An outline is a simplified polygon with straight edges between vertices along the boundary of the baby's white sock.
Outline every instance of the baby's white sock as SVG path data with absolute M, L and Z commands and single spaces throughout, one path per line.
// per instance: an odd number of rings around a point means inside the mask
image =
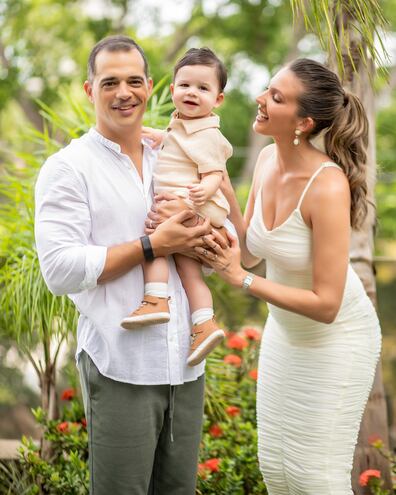
M 214 314 L 213 308 L 209 307 L 210 308 L 202 308 L 193 312 L 191 316 L 192 321 L 193 325 L 197 325 L 209 320 L 211 320 Z
M 168 283 L 154 282 L 152 283 L 146 283 L 144 289 L 144 291 L 145 295 L 156 296 L 156 297 L 167 298 L 168 296 Z

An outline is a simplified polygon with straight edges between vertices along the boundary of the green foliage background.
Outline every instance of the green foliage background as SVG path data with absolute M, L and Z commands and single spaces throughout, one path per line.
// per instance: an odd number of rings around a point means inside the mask
M 296 24 L 293 29 L 292 13 L 289 0 L 176 0 L 169 8 L 175 9 L 188 4 L 186 19 L 163 25 L 160 2 L 147 3 L 143 0 L 111 0 L 91 2 L 87 0 L 0 0 L 0 269 L 2 276 L 0 283 L 0 409 L 5 413 L 16 401 L 36 406 L 32 392 L 24 387 L 21 374 L 8 364 L 6 359 L 13 339 L 19 337 L 19 350 L 33 348 L 55 311 L 64 311 L 68 303 L 66 298 L 55 301 L 45 293 L 33 253 L 33 215 L 32 186 L 39 168 L 46 156 L 88 128 L 93 121 L 93 115 L 82 90 L 88 55 L 94 43 L 108 34 L 123 33 L 134 37 L 145 49 L 157 89 L 151 100 L 147 124 L 165 126 L 172 107 L 167 100 L 169 95 L 166 90 L 175 60 L 189 47 L 208 45 L 225 61 L 229 71 L 229 82 L 224 105 L 220 109 L 222 130 L 234 147 L 235 153 L 228 165 L 230 174 L 237 185 L 241 204 L 246 201 L 248 184 L 240 183 L 251 141 L 251 125 L 256 108 L 252 86 L 257 92 L 266 85 L 271 74 L 288 59 L 301 55 L 324 59 L 318 40 L 312 35 L 304 35 L 304 25 Z M 378 172 L 377 197 L 378 223 L 376 254 L 391 260 L 396 257 L 396 115 L 395 68 L 391 62 L 389 84 L 383 77 L 375 81 L 378 103 L 376 129 Z M 386 385 L 390 394 L 396 396 L 394 347 L 396 278 L 395 262 L 390 261 L 377 263 L 379 306 L 385 337 L 390 346 L 384 347 Z M 220 317 L 232 331 L 247 323 L 263 323 L 266 316 L 266 306 L 226 286 L 217 277 L 209 281 Z M 40 316 L 36 305 L 18 314 L 18 290 L 35 292 L 48 311 Z M 383 0 L 381 4 L 388 23 L 387 31 L 393 35 L 396 30 L 396 0 Z M 66 309 L 68 325 L 58 327 L 63 336 L 70 335 L 75 316 L 71 307 Z M 24 286 L 12 287 L 28 264 L 31 275 Z M 144 28 L 147 24 L 154 27 L 148 35 Z M 36 325 L 22 332 L 33 319 Z M 51 133 L 43 117 L 52 123 Z

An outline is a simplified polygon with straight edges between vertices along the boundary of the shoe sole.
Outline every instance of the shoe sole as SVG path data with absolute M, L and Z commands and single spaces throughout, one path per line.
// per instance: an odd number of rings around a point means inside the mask
M 192 367 L 195 366 L 204 360 L 207 355 L 225 338 L 225 334 L 223 330 L 220 329 L 215 332 L 197 347 L 192 354 L 188 357 L 187 362 L 188 366 Z
M 132 317 L 127 317 L 123 319 L 121 323 L 121 327 L 127 330 L 130 330 L 150 325 L 163 324 L 169 322 L 170 318 L 170 314 L 166 312 L 161 312 L 163 313 L 150 314 Z

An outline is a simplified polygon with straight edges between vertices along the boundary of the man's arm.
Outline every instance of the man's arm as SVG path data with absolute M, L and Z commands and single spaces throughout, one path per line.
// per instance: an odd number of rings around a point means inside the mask
M 183 222 L 193 217 L 195 213 L 189 210 L 185 210 L 171 217 L 160 225 L 149 237 L 153 251 L 155 257 L 163 256 L 167 256 L 176 252 L 183 252 L 204 244 L 202 237 L 210 232 L 211 228 L 208 218 L 202 225 L 194 227 L 184 227 Z M 140 240 L 136 240 L 108 248 L 104 268 L 98 280 L 99 284 L 117 278 L 127 272 L 135 266 L 143 262 L 144 258 Z
M 98 283 L 103 283 L 121 276 L 143 261 L 143 251 L 139 239 L 109 247 L 89 244 L 91 229 L 91 219 L 85 186 L 69 164 L 60 163 L 50 159 L 43 167 L 36 185 L 36 218 L 35 227 L 37 251 L 43 276 L 51 292 L 57 295 L 79 292 L 96 287 Z M 186 210 L 165 222 L 150 238 L 155 256 L 164 256 L 203 244 L 201 237 L 210 231 L 209 223 L 189 229 L 181 224 L 194 214 Z
M 59 295 L 70 293 L 77 293 L 96 286 L 98 277 L 102 271 L 105 263 L 107 247 L 90 244 L 91 221 L 85 185 L 70 166 L 54 156 L 45 163 L 41 170 L 36 184 L 35 195 L 36 202 L 35 221 L 35 230 L 36 246 L 42 273 L 48 287 L 54 294 Z

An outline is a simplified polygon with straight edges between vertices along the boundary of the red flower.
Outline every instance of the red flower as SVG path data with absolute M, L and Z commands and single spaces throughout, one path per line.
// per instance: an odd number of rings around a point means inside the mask
M 57 425 L 57 430 L 60 432 L 64 433 L 68 432 L 69 428 L 69 423 L 67 422 L 62 422 Z
M 211 458 L 204 462 L 204 466 L 211 472 L 219 472 L 221 459 L 217 458 Z
M 368 437 L 368 443 L 372 446 L 377 448 L 381 448 L 384 446 L 381 437 L 377 434 L 373 434 Z
M 234 349 L 241 350 L 248 346 L 248 342 L 242 337 L 234 334 L 228 340 L 226 344 L 228 348 Z
M 251 378 L 257 381 L 258 375 L 258 370 L 256 369 L 252 369 L 254 370 L 249 371 L 249 373 L 248 373 Z
M 221 427 L 217 424 L 213 424 L 210 428 L 209 431 L 210 435 L 215 438 L 221 437 L 223 435 L 223 431 Z
M 229 354 L 224 357 L 224 361 L 227 365 L 228 364 L 232 365 L 236 367 L 240 367 L 242 363 L 242 358 L 234 354 Z
M 254 328 L 250 327 L 248 327 L 243 330 L 243 332 L 244 336 L 248 339 L 250 340 L 259 341 L 261 336 L 259 332 Z
M 202 479 L 206 479 L 208 474 L 208 469 L 205 465 L 204 463 L 199 463 L 198 466 L 198 477 L 199 475 Z
M 82 418 L 81 421 L 82 426 L 85 428 L 87 427 L 87 422 L 86 418 Z
M 226 408 L 226 412 L 230 417 L 234 417 L 239 415 L 241 411 L 239 407 L 235 406 L 229 406 Z
M 61 400 L 68 401 L 70 401 L 75 397 L 76 393 L 75 389 L 69 388 L 71 389 L 65 389 L 62 394 L 61 396 Z
M 369 469 L 361 473 L 359 478 L 359 482 L 360 486 L 367 486 L 369 482 L 370 478 L 381 478 L 381 473 L 379 470 Z

